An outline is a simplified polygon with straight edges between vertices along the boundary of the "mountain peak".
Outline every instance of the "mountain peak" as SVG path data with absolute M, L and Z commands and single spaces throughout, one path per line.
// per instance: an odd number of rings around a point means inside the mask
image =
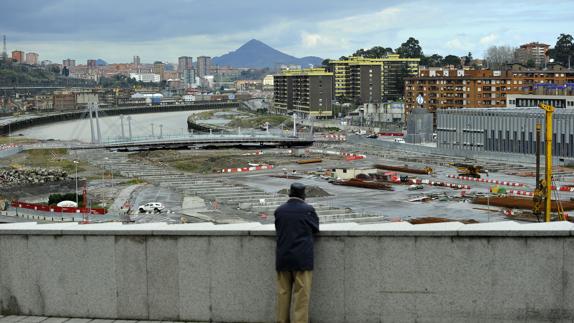
M 228 53 L 219 57 L 215 57 L 211 60 L 214 64 L 222 66 L 256 68 L 263 68 L 267 67 L 271 68 L 275 68 L 283 64 L 289 64 L 300 65 L 305 68 L 309 65 L 321 65 L 322 59 L 315 57 L 309 57 L 299 58 L 283 53 L 256 39 L 251 39 L 236 50 Z

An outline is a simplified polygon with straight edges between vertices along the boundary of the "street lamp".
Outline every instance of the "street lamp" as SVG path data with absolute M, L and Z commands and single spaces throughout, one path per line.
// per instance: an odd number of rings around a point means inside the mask
M 78 194 L 78 167 L 79 161 L 75 160 L 73 162 L 75 166 L 75 188 L 76 202 L 76 206 L 79 207 Z

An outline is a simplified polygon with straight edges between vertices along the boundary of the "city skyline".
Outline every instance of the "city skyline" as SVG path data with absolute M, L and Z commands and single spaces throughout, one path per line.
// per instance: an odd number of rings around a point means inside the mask
M 33 0 L 28 2 L 10 2 L 5 4 L 3 12 L 11 13 L 0 19 L 0 33 L 8 35 L 8 51 L 17 50 L 38 52 L 42 58 L 57 62 L 68 57 L 82 62 L 96 57 L 115 63 L 130 62 L 134 55 L 141 56 L 142 62 L 151 63 L 155 61 L 176 62 L 179 56 L 219 56 L 235 49 L 254 37 L 292 56 L 319 56 L 325 58 L 335 58 L 352 53 L 359 48 L 368 48 L 378 45 L 395 48 L 411 36 L 419 40 L 425 54 L 464 55 L 470 52 L 481 58 L 488 47 L 494 45 L 516 46 L 533 41 L 543 42 L 553 46 L 559 34 L 569 32 L 569 14 L 574 8 L 574 3 L 567 1 L 556 1 L 551 8 L 537 1 L 507 1 L 503 7 L 491 0 L 483 1 L 478 9 L 474 3 L 460 3 L 448 0 L 429 4 L 418 1 L 363 1 L 359 3 L 334 3 L 327 1 L 315 1 L 311 3 L 292 1 L 280 10 L 262 10 L 269 5 L 258 0 L 240 4 L 228 1 L 209 4 L 191 0 L 173 0 L 161 8 L 151 1 L 125 2 L 119 3 L 106 0 L 98 2 L 54 0 L 48 1 Z

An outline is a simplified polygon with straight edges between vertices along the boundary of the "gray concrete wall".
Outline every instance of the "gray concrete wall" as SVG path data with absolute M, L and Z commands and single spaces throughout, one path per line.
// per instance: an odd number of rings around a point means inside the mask
M 387 141 L 370 139 L 359 136 L 349 135 L 346 140 L 350 143 L 366 144 L 381 148 L 385 148 L 423 154 L 430 154 L 448 156 L 453 156 L 480 160 L 499 161 L 503 161 L 517 163 L 522 163 L 535 164 L 535 157 L 532 155 L 507 153 L 501 152 L 475 151 L 469 150 L 447 149 L 411 144 L 398 143 Z M 554 156 L 554 161 L 555 165 L 574 165 L 574 158 L 563 158 Z
M 19 153 L 23 150 L 22 146 L 16 146 L 18 147 L 4 149 L 0 150 L 0 159 L 3 158 L 5 158 Z
M 3 315 L 11 314 L 95 318 L 199 321 L 220 322 L 272 322 L 274 318 L 275 290 L 274 253 L 275 240 L 272 226 L 245 224 L 216 226 L 204 224 L 171 225 L 159 224 L 127 225 L 92 225 L 60 224 L 48 225 L 0 224 L 0 310 Z M 316 243 L 316 255 L 311 310 L 312 322 L 545 322 L 572 321 L 574 317 L 574 242 L 572 235 L 573 225 L 569 223 L 535 224 L 524 225 L 508 222 L 500 224 L 463 225 L 455 223 L 412 226 L 408 223 L 368 225 L 345 224 L 325 225 Z

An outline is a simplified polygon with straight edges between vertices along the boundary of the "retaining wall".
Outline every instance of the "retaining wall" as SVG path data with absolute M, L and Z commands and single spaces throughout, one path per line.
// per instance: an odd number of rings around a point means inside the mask
M 275 242 L 273 226 L 254 223 L 229 225 L 197 224 L 174 225 L 160 224 L 125 225 L 119 224 L 8 224 L 0 225 L 0 310 L 3 315 L 13 314 L 68 317 L 226 322 L 273 322 L 275 298 L 274 250 Z M 574 317 L 574 252 L 573 225 L 565 222 L 546 224 L 521 224 L 507 222 L 469 225 L 453 223 L 412 226 L 406 223 L 368 225 L 346 224 L 322 225 L 322 232 L 316 241 L 316 255 L 311 310 L 312 322 L 544 322 L 571 321 Z
M 449 156 L 453 156 L 472 159 L 485 160 L 493 161 L 494 160 L 518 163 L 522 163 L 535 164 L 535 156 L 527 154 L 518 154 L 499 152 L 476 151 L 466 150 L 459 150 L 439 148 L 410 144 L 392 142 L 380 140 L 369 139 L 358 136 L 350 136 L 346 139 L 350 143 L 354 143 L 365 144 L 379 147 L 425 154 L 431 154 Z M 566 165 L 574 165 L 574 159 L 568 158 L 554 157 L 554 161 L 555 165 L 559 165 L 563 163 Z

